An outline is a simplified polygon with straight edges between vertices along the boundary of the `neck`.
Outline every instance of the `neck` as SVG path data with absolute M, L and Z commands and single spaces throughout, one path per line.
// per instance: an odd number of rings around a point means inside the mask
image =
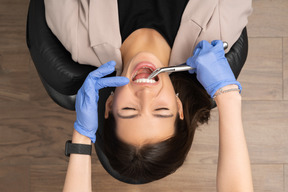
M 123 64 L 123 68 L 128 67 L 129 64 L 132 58 L 137 54 L 141 52 L 149 52 L 155 55 L 161 61 L 164 66 L 168 66 L 171 52 L 171 49 L 169 45 L 162 35 L 157 32 L 157 31 L 153 29 L 143 28 L 144 29 L 139 29 L 130 34 L 123 43 L 120 49 L 121 51 Z

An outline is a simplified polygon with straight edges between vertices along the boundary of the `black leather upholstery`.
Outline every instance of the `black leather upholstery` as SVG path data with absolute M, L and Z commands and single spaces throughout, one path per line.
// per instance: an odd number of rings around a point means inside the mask
M 72 60 L 71 55 L 53 34 L 47 25 L 45 15 L 44 0 L 31 0 L 29 7 L 27 25 L 27 44 L 32 58 L 39 75 L 46 90 L 53 100 L 62 107 L 72 110 L 74 110 L 75 100 L 75 95 L 83 83 L 89 72 L 96 68 L 88 65 L 80 65 Z
M 229 52 L 225 55 L 236 78 L 237 79 L 246 61 L 248 53 L 248 41 L 247 30 L 248 29 L 244 28 L 239 38 L 238 39 L 231 48 Z

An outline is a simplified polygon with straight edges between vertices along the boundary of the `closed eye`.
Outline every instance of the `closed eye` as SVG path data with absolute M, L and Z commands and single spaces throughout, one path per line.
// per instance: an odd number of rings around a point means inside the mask
M 165 111 L 163 112 L 159 112 L 162 113 L 163 114 L 158 114 L 160 113 L 158 112 L 155 114 L 152 115 L 159 118 L 170 118 L 174 116 L 174 115 L 170 113 L 168 108 L 162 107 L 163 108 L 158 108 L 154 110 L 157 111 Z
M 131 110 L 136 111 L 136 109 L 135 108 L 125 107 L 126 108 L 122 108 L 122 110 Z
M 155 109 L 155 111 L 166 110 L 170 110 L 167 108 L 159 108 Z
M 131 119 L 139 116 L 140 115 L 136 112 L 133 111 L 137 111 L 137 109 L 130 107 L 123 107 L 125 108 L 121 108 L 122 113 L 121 111 L 119 114 L 119 112 L 117 113 L 118 117 L 122 118 L 123 119 Z

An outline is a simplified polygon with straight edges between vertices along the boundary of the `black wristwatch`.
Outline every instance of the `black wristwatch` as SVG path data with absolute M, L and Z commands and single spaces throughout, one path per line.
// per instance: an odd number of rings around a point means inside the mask
M 91 155 L 92 147 L 92 145 L 80 144 L 72 143 L 72 141 L 71 140 L 67 140 L 65 146 L 65 155 L 69 157 L 71 153 L 72 154 L 76 154 Z

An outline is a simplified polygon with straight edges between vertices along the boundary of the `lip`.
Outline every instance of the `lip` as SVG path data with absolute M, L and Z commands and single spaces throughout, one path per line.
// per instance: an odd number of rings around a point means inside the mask
M 157 69 L 155 65 L 149 62 L 144 61 L 139 63 L 135 66 L 135 67 L 132 73 L 131 80 L 131 81 L 134 85 L 149 86 L 153 86 L 158 84 L 160 80 L 160 78 L 157 79 L 159 80 L 154 83 L 134 83 L 136 82 L 132 81 L 132 77 L 133 78 L 135 73 L 140 69 L 145 67 L 148 68 L 152 69 L 152 71 L 156 70 Z

